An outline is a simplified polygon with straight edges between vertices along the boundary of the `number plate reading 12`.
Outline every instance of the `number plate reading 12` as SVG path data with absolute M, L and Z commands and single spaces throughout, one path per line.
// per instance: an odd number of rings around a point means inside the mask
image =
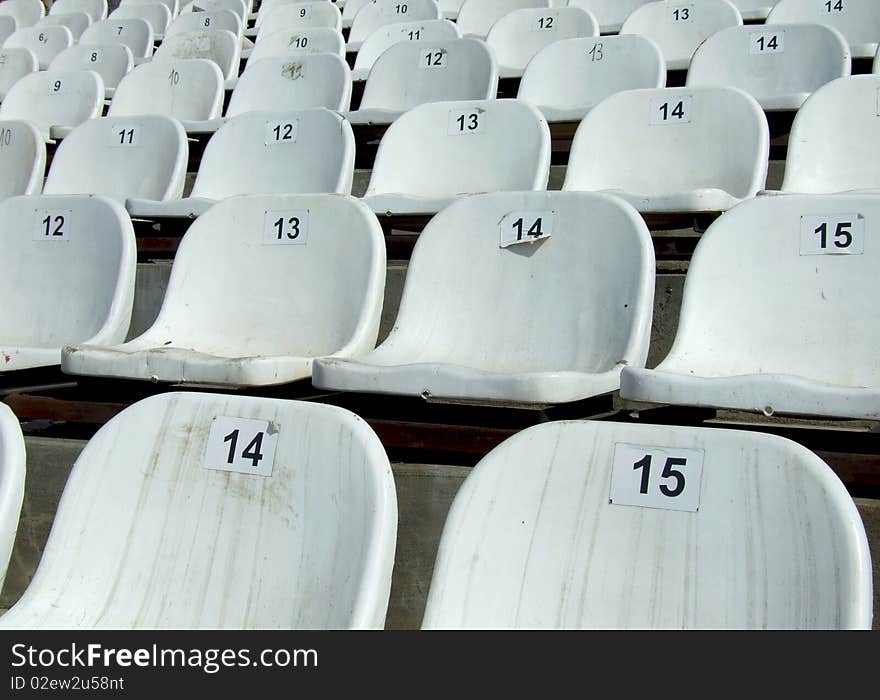
M 236 472 L 269 477 L 272 473 L 279 431 L 276 423 L 270 421 L 221 416 L 216 416 L 212 423 L 206 449 L 204 467 L 210 470 Z
M 699 510 L 701 476 L 704 457 L 704 450 L 646 446 L 624 443 L 615 443 L 614 450 L 609 498 L 611 504 L 693 512 Z
M 32 238 L 36 241 L 70 241 L 70 229 L 72 222 L 72 210 L 36 210 Z
M 308 210 L 266 210 L 264 217 L 263 245 L 307 245 L 309 214 Z
M 500 223 L 500 248 L 525 243 L 530 243 L 550 237 L 552 233 L 554 216 L 552 211 L 513 211 L 504 216 Z
M 860 213 L 830 214 L 802 216 L 800 230 L 800 255 L 861 255 L 864 249 L 865 227 L 865 219 Z

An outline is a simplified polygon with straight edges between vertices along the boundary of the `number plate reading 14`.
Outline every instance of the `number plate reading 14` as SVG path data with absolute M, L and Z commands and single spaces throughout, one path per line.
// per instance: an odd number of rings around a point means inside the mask
M 513 211 L 504 216 L 500 223 L 500 247 L 503 248 L 514 245 L 532 242 L 550 237 L 552 233 L 554 216 L 552 211 Z
M 222 416 L 216 416 L 212 423 L 206 448 L 204 467 L 210 470 L 236 472 L 269 477 L 272 473 L 279 432 L 277 425 L 271 421 Z
M 856 213 L 849 214 L 834 214 L 802 216 L 800 231 L 800 255 L 862 255 L 864 248 L 864 241 L 865 221 L 863 215 Z
M 309 214 L 308 210 L 266 210 L 264 217 L 264 226 L 263 241 L 264 245 L 307 245 Z
M 609 498 L 611 504 L 693 512 L 699 509 L 701 477 L 704 457 L 704 450 L 671 448 L 623 443 L 615 443 L 614 450 Z
M 649 123 L 653 125 L 664 125 L 673 124 L 690 123 L 692 119 L 692 101 L 693 99 L 691 95 L 682 95 L 681 97 L 673 98 L 656 98 L 651 100 L 650 107 L 650 118 Z

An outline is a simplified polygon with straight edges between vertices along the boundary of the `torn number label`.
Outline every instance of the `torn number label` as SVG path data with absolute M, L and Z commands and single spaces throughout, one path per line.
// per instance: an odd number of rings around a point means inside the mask
M 500 223 L 500 247 L 504 248 L 519 244 L 530 243 L 550 237 L 553 229 L 554 215 L 552 211 L 513 211 L 504 216 Z
M 205 456 L 205 468 L 211 470 L 237 472 L 269 477 L 272 473 L 279 432 L 277 424 L 271 421 L 222 416 L 216 416 L 213 420 L 208 439 Z

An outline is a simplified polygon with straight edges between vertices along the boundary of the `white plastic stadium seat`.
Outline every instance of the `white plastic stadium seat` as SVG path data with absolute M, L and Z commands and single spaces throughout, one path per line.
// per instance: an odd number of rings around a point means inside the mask
M 597 104 L 610 95 L 626 90 L 664 87 L 666 82 L 666 66 L 659 49 L 653 41 L 636 35 L 568 39 L 551 44 L 537 54 L 528 65 L 521 80 L 517 98 L 535 105 L 549 122 L 579 121 Z
M 647 226 L 633 209 L 614 197 L 581 193 L 539 192 L 503 192 L 464 198 L 435 215 L 420 235 L 411 259 L 398 315 L 389 337 L 375 350 L 351 359 L 318 359 L 312 372 L 315 387 L 471 401 L 543 404 L 574 401 L 614 391 L 619 387 L 620 370 L 626 365 L 644 366 L 649 343 L 654 287 L 654 253 Z M 604 250 L 600 260 L 594 252 Z
M 160 200 L 181 197 L 184 187 L 188 153 L 188 144 L 185 132 L 179 122 L 169 117 L 160 115 L 140 115 L 129 117 L 107 117 L 90 120 L 73 130 L 58 148 L 52 162 L 43 190 L 45 194 L 99 194 L 113 199 L 123 205 L 128 197 L 142 197 Z
M 107 18 L 108 8 L 107 0 L 54 0 L 53 4 L 49 11 L 49 15 L 83 12 L 89 16 L 91 22 L 96 22 Z
M 790 133 L 782 190 L 795 193 L 830 193 L 864 189 L 880 190 L 880 89 L 880 75 L 859 75 L 838 79 L 824 85 L 807 100 L 795 116 Z
M 82 35 L 79 43 L 90 44 L 104 44 L 113 42 L 122 44 L 128 47 L 134 59 L 144 59 L 152 56 L 154 48 L 154 37 L 152 27 L 146 20 L 138 18 L 123 19 L 113 17 L 93 24 Z M 165 8 L 164 4 L 159 6 Z
M 238 17 L 243 27 L 249 15 L 248 3 L 243 0 L 195 0 L 181 7 L 180 14 L 184 14 L 201 11 L 214 11 L 222 9 L 234 12 Z
M 770 11 L 778 0 L 731 0 L 740 12 L 744 20 L 749 21 L 762 20 L 766 20 Z
M 202 214 L 219 200 L 242 194 L 291 194 L 324 193 L 350 194 L 354 167 L 355 143 L 350 125 L 338 114 L 325 109 L 315 109 L 295 112 L 250 112 L 228 120 L 211 138 L 205 150 L 189 197 L 161 202 L 132 198 L 126 204 L 131 216 L 139 218 L 178 217 L 194 217 Z
M 302 5 L 315 2 L 327 3 L 331 5 L 341 13 L 343 5 L 333 3 L 329 0 L 261 0 L 258 12 L 250 15 L 254 22 L 254 27 L 258 30 L 262 23 L 271 12 L 280 7 L 288 5 Z M 302 19 L 306 19 L 310 13 L 297 13 L 297 20 Z M 323 7 L 318 10 L 319 15 L 325 13 L 327 10 Z M 336 28 L 341 30 L 341 24 Z
M 0 46 L 2 46 L 6 39 L 12 35 L 16 30 L 16 20 L 10 15 L 0 15 Z
M 78 41 L 85 30 L 91 23 L 89 16 L 83 12 L 70 12 L 72 13 L 54 14 L 50 14 L 39 20 L 33 27 L 60 26 L 64 26 L 70 29 L 74 42 Z
M 0 620 L 2 628 L 225 629 L 383 628 L 389 597 L 397 531 L 397 503 L 391 467 L 379 439 L 363 420 L 343 409 L 313 403 L 201 393 L 167 393 L 137 402 L 106 423 L 88 443 L 71 470 L 37 572 L 21 599 Z
M 6 404 L 0 404 L 0 588 L 2 588 L 11 556 L 18 527 L 24 492 L 26 469 L 26 453 L 24 440 L 18 419 Z
M 364 7 L 372 2 L 372 0 L 346 0 L 345 4 L 342 8 L 342 12 L 341 16 L 342 22 L 342 27 L 346 28 L 350 28 L 357 13 Z
M 692 213 L 725 211 L 744 199 L 755 196 L 765 185 L 769 154 L 769 131 L 766 117 L 755 99 L 738 89 L 722 87 L 641 89 L 621 92 L 607 98 L 591 110 L 579 125 L 572 144 L 563 190 L 608 191 L 624 198 L 641 212 Z
M 359 110 L 348 114 L 348 119 L 354 124 L 389 124 L 409 109 L 428 102 L 463 100 L 486 100 L 496 98 L 498 83 L 498 74 L 492 50 L 481 40 L 467 38 L 435 42 L 399 42 L 385 51 L 374 64 L 365 86 Z
M 3 44 L 3 48 L 28 48 L 36 55 L 40 66 L 40 70 L 46 70 L 54 57 L 61 51 L 74 43 L 74 38 L 70 30 L 64 26 L 34 26 L 16 30 Z
M 104 85 L 99 74 L 91 70 L 61 71 L 52 70 L 32 73 L 22 78 L 10 89 L 0 107 L 0 119 L 21 119 L 33 122 L 41 131 L 47 140 L 61 138 L 77 125 L 87 120 L 100 116 L 104 100 Z
M 0 318 L 0 354 L 2 371 L 59 365 L 63 345 L 84 342 L 107 344 L 122 342 L 128 330 L 133 302 L 136 261 L 135 239 L 130 219 L 124 209 L 110 199 L 94 196 L 43 196 L 14 197 L 0 202 L 0 239 L 4 253 L 0 258 L 0 282 L 8 298 L 16 298 L 16 304 L 8 304 Z
M 382 214 L 435 214 L 460 196 L 485 192 L 546 189 L 549 178 L 550 154 L 550 132 L 546 122 L 535 108 L 516 100 L 493 100 L 479 101 L 435 102 L 420 105 L 405 113 L 388 128 L 381 140 L 364 200 L 376 212 Z
M 521 77 L 527 65 L 540 50 L 556 42 L 566 39 L 584 37 L 595 37 L 599 35 L 599 27 L 594 18 L 587 12 L 579 8 L 567 7 L 549 8 L 527 8 L 513 11 L 497 21 L 489 32 L 486 42 L 494 51 L 499 68 L 500 78 Z
M 571 7 L 578 7 L 588 11 L 597 19 L 602 33 L 614 33 L 619 32 L 625 19 L 636 9 L 652 0 L 568 0 L 567 5 Z
M 418 22 L 406 22 L 383 26 L 371 34 L 362 44 L 356 56 L 352 76 L 355 81 L 366 80 L 371 68 L 382 53 L 396 43 L 407 41 L 444 41 L 460 38 L 461 34 L 455 24 L 447 19 Z
M 851 63 L 848 45 L 842 35 L 832 28 L 816 24 L 793 24 L 785 25 L 731 27 L 720 31 L 708 38 L 695 52 L 687 77 L 687 86 L 692 87 L 703 85 L 724 85 L 741 89 L 753 95 L 765 111 L 797 110 L 812 92 L 830 81 L 850 74 Z
M 59 53 L 53 60 L 49 67 L 49 71 L 78 70 L 92 70 L 100 74 L 104 83 L 105 98 L 111 99 L 119 82 L 133 67 L 134 61 L 131 51 L 126 45 L 119 43 L 91 44 L 80 42 Z
M 32 123 L 25 121 L 2 120 L 0 124 L 0 201 L 13 196 L 38 194 L 42 188 L 46 159 L 46 146 L 42 135 Z
M 289 4 L 279 6 L 268 13 L 263 21 L 257 25 L 256 39 L 257 43 L 264 37 L 281 30 L 288 30 L 318 27 L 326 27 L 340 31 L 342 27 L 341 15 L 338 9 L 330 2 L 323 1 L 321 2 L 305 2 Z
M 778 0 L 767 18 L 767 24 L 812 23 L 829 25 L 841 32 L 849 43 L 853 58 L 873 58 L 880 42 L 880 3 L 873 0 L 799 0 Z
M 880 416 L 880 360 L 876 352 L 880 336 L 875 304 L 880 287 L 877 272 L 880 250 L 872 243 L 880 225 L 880 200 L 874 195 L 760 197 L 738 206 L 713 223 L 700 240 L 688 272 L 677 335 L 668 356 L 653 370 L 624 370 L 620 395 L 639 401 L 733 408 L 760 412 L 877 420 Z M 838 348 L 846 348 L 845 358 L 838 355 Z
M 341 57 L 345 57 L 345 42 L 340 32 L 334 29 L 323 27 L 286 30 L 277 31 L 265 37 L 251 49 L 244 70 L 253 63 L 265 58 L 282 56 L 287 57 L 309 53 L 335 53 Z
M 716 32 L 728 27 L 742 25 L 742 18 L 736 7 L 728 0 L 689 0 L 675 1 L 663 0 L 643 5 L 635 10 L 626 20 L 620 30 L 620 34 L 635 34 L 648 37 L 657 43 L 666 61 L 668 70 L 687 70 L 695 50 L 703 41 Z
M 161 2 L 123 2 L 110 14 L 109 19 L 116 21 L 136 19 L 146 21 L 149 25 L 154 37 L 161 37 L 170 23 L 172 18 L 169 8 Z M 152 47 L 150 51 L 149 57 L 152 53 Z
M 460 9 L 457 19 L 457 24 L 463 36 L 471 35 L 480 38 L 486 38 L 495 22 L 512 11 L 525 8 L 549 8 L 551 4 L 550 0 L 465 0 Z
M 85 344 L 65 349 L 63 368 L 68 373 L 181 383 L 240 386 L 274 385 L 311 377 L 313 358 L 328 356 L 346 357 L 366 353 L 374 347 L 382 308 L 386 262 L 384 237 L 376 217 L 359 201 L 344 195 L 250 195 L 223 200 L 198 217 L 187 231 L 176 254 L 167 290 L 157 320 L 145 333 L 124 344 Z M 229 318 L 236 318 L 239 331 L 229 333 Z
M 435 0 L 407 0 L 403 2 L 399 0 L 374 0 L 362 8 L 353 21 L 347 43 L 347 51 L 357 51 L 365 40 L 375 31 L 384 26 L 407 22 L 437 20 L 441 19 L 440 9 Z
M 475 467 L 455 497 L 444 527 L 422 624 L 423 628 L 682 629 L 791 629 L 870 628 L 872 620 L 872 575 L 868 542 L 858 510 L 838 477 L 819 457 L 798 444 L 781 437 L 745 431 L 591 421 L 550 422 L 523 430 L 498 446 Z
M 169 24 L 165 33 L 165 38 L 177 34 L 191 32 L 201 32 L 220 29 L 230 31 L 241 41 L 242 31 L 241 19 L 231 10 L 220 9 L 207 11 L 191 12 L 180 15 Z
M 439 0 L 439 4 L 443 17 L 447 19 L 453 20 L 457 19 L 457 17 L 464 0 Z
M 225 80 L 231 80 L 238 77 L 240 60 L 241 42 L 235 34 L 226 30 L 207 30 L 167 35 L 155 52 L 154 60 L 165 62 L 170 60 L 195 59 L 207 59 L 217 63 Z
M 169 10 L 170 19 L 172 19 L 178 16 L 180 11 L 180 5 L 179 0 L 121 0 L 119 7 L 132 5 L 137 6 L 152 5 L 157 3 L 162 4 Z M 154 33 L 158 32 L 154 27 Z
M 2 48 L 0 52 L 0 101 L 2 101 L 13 85 L 24 76 L 37 71 L 39 67 L 36 56 L 30 49 L 20 48 Z
M 12 16 L 16 21 L 16 27 L 19 29 L 32 26 L 38 22 L 41 17 L 45 16 L 45 6 L 41 0 L 4 0 L 0 5 L 0 15 L 5 15 Z

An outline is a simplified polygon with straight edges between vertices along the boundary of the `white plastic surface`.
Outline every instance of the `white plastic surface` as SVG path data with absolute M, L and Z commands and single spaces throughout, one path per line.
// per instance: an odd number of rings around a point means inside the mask
M 373 0 L 359 11 L 351 26 L 347 44 L 347 51 L 357 51 L 365 40 L 374 32 L 384 26 L 407 22 L 437 20 L 442 18 L 436 0 L 409 0 L 402 2 L 398 0 Z
M 91 22 L 96 22 L 107 18 L 108 8 L 107 0 L 54 0 L 53 4 L 49 11 L 49 15 L 63 14 L 67 13 L 82 12 L 88 15 Z
M 209 30 L 226 30 L 231 32 L 241 41 L 242 27 L 241 19 L 232 10 L 219 9 L 206 11 L 190 12 L 180 15 L 169 24 L 165 34 L 166 38 L 175 34 L 191 32 L 203 32 Z
M 156 4 L 156 2 L 165 6 L 169 11 L 170 16 L 172 19 L 178 15 L 180 10 L 180 5 L 179 0 L 121 0 L 119 7 L 131 5 L 142 6 Z
M 240 59 L 241 43 L 235 34 L 226 30 L 210 30 L 180 33 L 166 36 L 155 52 L 154 60 L 165 62 L 172 60 L 197 59 L 208 59 L 217 64 L 226 81 L 238 77 Z
M 39 193 L 42 187 L 46 160 L 46 148 L 43 135 L 32 123 L 25 121 L 2 120 L 0 124 L 0 200 L 19 195 L 29 195 Z
M 45 6 L 41 0 L 4 0 L 0 5 L 0 15 L 8 15 L 15 18 L 17 28 L 21 28 L 33 26 L 41 17 L 45 16 Z
M 39 69 L 37 58 L 30 49 L 20 48 L 0 49 L 0 102 L 4 99 L 9 90 L 19 79 Z
M 439 0 L 439 5 L 444 18 L 455 20 L 457 17 L 464 0 Z
M 71 343 L 89 342 L 110 344 L 120 342 L 125 338 L 130 322 L 135 282 L 136 252 L 134 234 L 129 217 L 121 206 L 106 198 L 87 196 L 22 196 L 0 201 L 0 240 L 4 253 L 0 258 L 0 284 L 9 298 L 15 298 L 16 304 L 8 304 L 0 319 L 0 372 L 60 364 L 62 346 Z
M 755 99 L 738 89 L 722 87 L 698 87 L 626 91 L 610 96 L 593 108 L 580 124 L 573 140 L 563 190 L 606 191 L 626 199 L 641 212 L 664 212 L 687 213 L 724 211 L 746 198 L 753 197 L 765 186 L 769 153 L 769 131 L 766 117 Z
M 16 30 L 16 21 L 14 17 L 10 15 L 0 15 L 0 46 L 2 46 L 6 39 L 12 35 Z
M 339 11 L 331 2 L 305 2 L 282 5 L 269 12 L 258 26 L 256 37 L 257 44 L 264 37 L 281 30 L 302 29 L 314 27 L 328 27 L 341 32 L 342 26 L 341 15 Z
M 752 21 L 759 20 L 766 20 L 770 11 L 778 0 L 731 0 L 740 12 L 744 20 L 748 20 Z
M 58 26 L 64 26 L 70 29 L 74 42 L 78 41 L 85 30 L 92 23 L 89 15 L 84 12 L 72 12 L 60 14 L 50 14 L 42 18 L 36 23 L 35 27 Z
M 70 30 L 63 26 L 33 26 L 19 29 L 4 42 L 3 48 L 27 48 L 34 52 L 39 62 L 40 70 L 45 70 L 53 58 L 61 51 L 74 43 L 74 38 Z
M 859 513 L 840 480 L 819 457 L 790 440 L 757 432 L 589 421 L 551 422 L 524 430 L 499 445 L 475 467 L 455 497 L 442 534 L 422 628 L 763 629 L 870 628 L 872 619 L 872 573 L 868 543 Z M 609 503 L 614 464 L 633 472 L 633 462 L 622 458 L 641 454 L 652 455 L 650 489 L 677 489 L 676 476 L 660 477 L 667 459 L 688 461 L 669 468 L 691 477 L 694 462 L 702 461 L 701 485 L 684 478 L 685 488 L 700 486 L 698 512 Z
M 695 52 L 687 77 L 687 86 L 724 85 L 741 89 L 753 95 L 765 111 L 797 110 L 812 92 L 830 81 L 850 74 L 851 63 L 848 45 L 840 33 L 826 26 L 815 24 L 791 24 L 785 25 L 731 27 L 720 31 L 708 38 Z
M 873 58 L 880 42 L 880 4 L 874 0 L 831 0 L 830 6 L 827 0 L 778 0 L 767 17 L 766 24 L 795 23 L 813 23 L 830 25 L 842 33 L 849 43 L 853 58 Z
M 567 5 L 571 7 L 578 7 L 588 11 L 595 17 L 600 26 L 600 30 L 605 33 L 619 32 L 625 19 L 638 7 L 647 3 L 652 0 L 568 0 Z
M 18 419 L 6 404 L 0 404 L 0 588 L 2 588 L 13 548 L 23 501 L 26 471 L 26 453 L 24 440 Z
M 390 335 L 377 349 L 349 360 L 320 359 L 313 368 L 313 384 L 322 388 L 486 402 L 547 404 L 573 401 L 617 390 L 623 365 L 643 366 L 647 355 L 654 295 L 654 253 L 647 227 L 634 209 L 614 197 L 581 193 L 541 192 L 506 192 L 463 198 L 437 214 L 421 233 L 411 258 L 398 315 Z M 518 221 L 524 241 L 501 248 L 502 235 L 516 234 Z M 529 240 L 528 231 L 544 233 L 544 240 Z
M 383 26 L 371 34 L 363 43 L 357 53 L 352 74 L 352 80 L 366 80 L 371 68 L 382 53 L 396 43 L 406 41 L 443 41 L 460 38 L 460 33 L 457 27 L 452 21 L 445 20 L 429 20 L 421 22 L 406 22 Z
M 202 11 L 214 11 L 222 9 L 231 11 L 235 13 L 244 27 L 249 15 L 248 3 L 243 0 L 196 0 L 193 2 L 189 2 L 181 8 L 180 15 Z
M 250 52 L 247 63 L 244 68 L 245 72 L 250 65 L 264 58 L 283 56 L 289 57 L 306 53 L 335 53 L 341 57 L 345 57 L 345 42 L 340 32 L 330 28 L 320 27 L 297 30 L 280 30 L 261 39 Z
M 551 5 L 550 0 L 465 0 L 460 8 L 456 23 L 463 36 L 473 35 L 479 38 L 486 38 L 491 28 L 500 18 L 517 9 L 530 8 L 547 8 Z
M 396 542 L 397 508 L 395 489 L 389 461 L 375 433 L 357 416 L 341 408 L 302 402 L 196 393 L 167 393 L 137 402 L 104 425 L 83 450 L 70 473 L 38 570 L 22 598 L 0 620 L 4 628 L 214 629 L 219 628 L 383 628 L 386 614 Z M 270 477 L 205 468 L 212 426 L 226 417 L 242 425 L 236 449 L 246 451 L 244 440 L 258 434 L 275 441 L 274 466 Z
M 259 8 L 256 13 L 251 14 L 251 18 L 254 19 L 254 24 L 257 30 L 267 16 L 274 10 L 285 5 L 300 5 L 308 3 L 319 2 L 333 4 L 341 13 L 342 5 L 333 3 L 329 0 L 261 0 Z M 310 14 L 308 11 L 305 13 L 297 13 L 297 19 L 305 19 Z M 321 8 L 317 11 L 322 14 L 326 12 L 326 8 Z
M 126 45 L 118 43 L 92 44 L 80 42 L 66 49 L 57 55 L 50 65 L 49 70 L 53 71 L 70 70 L 93 70 L 101 75 L 105 90 L 105 97 L 111 97 L 120 80 L 132 69 L 134 62 L 132 52 Z
M 110 19 L 114 20 L 133 19 L 140 19 L 145 21 L 149 24 L 154 36 L 162 36 L 173 17 L 168 7 L 161 2 L 127 3 L 123 2 L 110 15 Z
M 112 17 L 106 20 L 92 24 L 82 35 L 80 42 L 90 44 L 101 44 L 113 42 L 121 43 L 129 48 L 135 60 L 152 56 L 154 48 L 154 37 L 152 27 L 147 20 L 140 18 L 131 18 L 125 19 Z M 164 4 L 159 6 L 165 8 Z
M 373 0 L 346 0 L 345 4 L 342 7 L 342 12 L 341 16 L 342 20 L 342 27 L 349 28 L 352 26 L 354 18 L 360 10 Z
M 736 7 L 728 0 L 662 0 L 643 5 L 635 10 L 626 20 L 620 30 L 620 34 L 636 34 L 648 37 L 656 42 L 665 58 L 668 70 L 687 70 L 695 50 L 703 41 L 716 32 L 728 27 L 742 25 L 742 18 Z

